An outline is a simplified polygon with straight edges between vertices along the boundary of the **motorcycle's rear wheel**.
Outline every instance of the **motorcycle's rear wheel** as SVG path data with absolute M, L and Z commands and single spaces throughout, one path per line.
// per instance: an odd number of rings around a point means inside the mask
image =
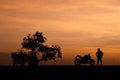
M 89 62 L 91 66 L 94 66 L 95 64 L 95 60 L 94 59 L 90 59 Z

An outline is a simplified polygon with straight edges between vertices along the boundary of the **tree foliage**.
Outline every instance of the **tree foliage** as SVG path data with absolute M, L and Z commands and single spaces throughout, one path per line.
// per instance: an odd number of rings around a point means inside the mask
M 54 60 L 56 63 L 56 57 L 61 58 L 62 58 L 62 56 L 61 49 L 59 45 L 53 45 L 49 47 L 49 46 L 43 44 L 46 42 L 46 39 L 47 41 L 46 37 L 44 37 L 42 32 L 36 32 L 36 33 L 32 35 L 30 34 L 29 34 L 25 37 L 23 39 L 21 51 L 12 53 L 11 54 L 12 60 L 13 58 L 14 65 L 17 64 L 22 65 L 20 66 L 24 66 L 26 63 L 30 66 L 38 66 L 39 62 L 42 61 Z M 38 53 L 41 54 L 41 58 L 40 60 L 37 56 Z

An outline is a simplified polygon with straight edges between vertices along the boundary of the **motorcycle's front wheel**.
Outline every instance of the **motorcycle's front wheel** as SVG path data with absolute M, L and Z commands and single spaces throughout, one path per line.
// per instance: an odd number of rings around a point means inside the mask
M 80 66 L 82 62 L 81 59 L 76 59 L 75 58 L 74 63 L 76 66 Z

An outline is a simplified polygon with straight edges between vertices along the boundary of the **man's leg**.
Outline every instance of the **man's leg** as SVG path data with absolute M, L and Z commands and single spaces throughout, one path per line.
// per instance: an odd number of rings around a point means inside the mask
M 102 65 L 102 56 L 100 59 L 100 65 Z
M 97 65 L 99 65 L 99 58 L 97 58 Z

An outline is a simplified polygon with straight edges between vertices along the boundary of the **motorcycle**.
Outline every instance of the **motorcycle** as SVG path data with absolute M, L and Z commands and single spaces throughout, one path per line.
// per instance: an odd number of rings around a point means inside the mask
M 91 58 L 91 55 L 89 54 L 84 55 L 83 57 L 79 55 L 77 55 L 74 59 L 74 63 L 76 66 L 80 66 L 82 64 L 86 64 L 95 65 L 95 60 Z

